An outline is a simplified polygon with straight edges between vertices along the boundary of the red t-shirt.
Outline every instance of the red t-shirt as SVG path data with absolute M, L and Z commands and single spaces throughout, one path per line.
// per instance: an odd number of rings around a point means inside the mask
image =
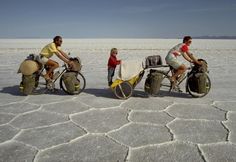
M 187 45 L 185 43 L 181 48 L 182 52 L 187 52 L 189 49 Z
M 182 55 L 180 54 L 187 52 L 189 49 L 187 45 L 183 43 L 181 44 L 179 44 L 172 48 L 171 51 L 171 52 L 175 57 L 180 56 Z
M 110 55 L 110 57 L 108 61 L 108 67 L 116 68 L 116 66 L 120 64 L 121 61 L 119 60 L 117 60 L 116 56 L 112 55 Z

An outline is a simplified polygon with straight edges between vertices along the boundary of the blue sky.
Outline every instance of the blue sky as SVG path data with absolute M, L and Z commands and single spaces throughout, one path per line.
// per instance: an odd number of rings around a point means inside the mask
M 32 37 L 45 38 L 51 38 L 59 34 L 65 38 L 174 38 L 181 37 L 185 35 L 198 36 L 208 35 L 213 36 L 236 36 L 236 0 L 1 0 L 0 5 L 0 38 L 28 38 Z

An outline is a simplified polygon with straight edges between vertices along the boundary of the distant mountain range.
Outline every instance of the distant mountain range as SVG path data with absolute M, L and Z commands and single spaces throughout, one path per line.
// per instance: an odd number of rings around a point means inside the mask
M 198 36 L 196 37 L 192 37 L 195 39 L 236 39 L 236 36 Z

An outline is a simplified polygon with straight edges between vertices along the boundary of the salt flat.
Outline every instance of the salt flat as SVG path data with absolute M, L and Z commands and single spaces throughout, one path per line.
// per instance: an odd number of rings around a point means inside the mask
M 39 53 L 41 48 L 52 40 L 47 39 L 0 39 L 0 157 L 1 161 L 101 161 L 129 161 L 133 162 L 140 161 L 207 161 L 211 162 L 236 161 L 236 85 L 236 40 L 194 40 L 190 50 L 198 57 L 208 61 L 212 87 L 210 93 L 203 98 L 192 98 L 188 94 L 173 93 L 166 96 L 152 97 L 148 98 L 143 89 L 145 77 L 137 86 L 133 96 L 127 100 L 118 100 L 108 88 L 106 79 L 107 73 L 107 61 L 110 49 L 116 47 L 119 51 L 118 58 L 125 60 L 130 59 L 143 59 L 148 56 L 158 54 L 162 56 L 163 60 L 169 49 L 182 40 L 174 39 L 64 39 L 63 48 L 73 56 L 79 56 L 83 64 L 82 72 L 87 80 L 86 90 L 78 96 L 69 96 L 60 91 L 54 94 L 46 94 L 23 96 L 17 91 L 21 76 L 16 72 L 21 61 L 30 53 Z

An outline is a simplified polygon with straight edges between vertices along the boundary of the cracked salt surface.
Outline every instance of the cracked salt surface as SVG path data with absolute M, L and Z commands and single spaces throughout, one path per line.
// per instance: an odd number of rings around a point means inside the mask
M 204 57 L 209 63 L 210 76 L 212 80 L 212 88 L 209 94 L 203 98 L 192 98 L 184 93 L 180 94 L 176 93 L 169 95 L 157 97 L 147 97 L 142 90 L 145 78 L 137 86 L 134 96 L 126 100 L 117 100 L 107 87 L 106 78 L 107 72 L 105 67 L 108 57 L 107 53 L 110 49 L 109 45 L 121 48 L 119 58 L 124 59 L 144 58 L 149 55 L 159 54 L 164 58 L 169 48 L 164 40 L 146 40 L 151 47 L 162 46 L 163 50 L 129 50 L 130 47 L 136 46 L 133 41 L 125 40 L 126 44 L 104 40 L 100 42 L 106 49 L 91 50 L 87 49 L 82 52 L 77 48 L 72 47 L 73 53 L 80 52 L 79 56 L 83 62 L 83 68 L 82 72 L 87 80 L 86 90 L 78 96 L 70 96 L 62 93 L 56 94 L 46 94 L 23 96 L 18 92 L 18 85 L 20 81 L 20 76 L 15 74 L 15 70 L 30 50 L 23 47 L 23 53 L 15 52 L 0 55 L 0 74 L 1 78 L 0 83 L 0 156 L 2 161 L 32 161 L 36 162 L 67 161 L 127 161 L 131 162 L 158 161 L 196 161 L 209 162 L 236 161 L 236 130 L 235 111 L 236 87 L 232 83 L 236 82 L 234 69 L 236 62 L 232 61 L 229 66 L 226 61 L 224 55 L 236 61 L 235 49 L 224 54 L 224 50 L 217 49 L 217 44 L 225 41 L 203 40 L 196 40 L 194 53 L 198 53 L 198 49 L 204 46 L 206 41 L 214 42 L 213 50 L 201 51 L 200 57 Z M 143 46 L 143 40 L 136 40 L 137 48 Z M 1 60 L 11 61 L 14 66 L 10 66 Z M 76 41 L 80 43 L 87 40 L 67 40 L 71 42 Z M 224 72 L 227 68 L 231 73 Z M 230 40 L 227 44 L 236 42 Z M 128 50 L 122 50 L 124 45 Z M 221 70 L 223 64 L 225 69 Z M 99 42 L 98 39 L 92 42 Z

